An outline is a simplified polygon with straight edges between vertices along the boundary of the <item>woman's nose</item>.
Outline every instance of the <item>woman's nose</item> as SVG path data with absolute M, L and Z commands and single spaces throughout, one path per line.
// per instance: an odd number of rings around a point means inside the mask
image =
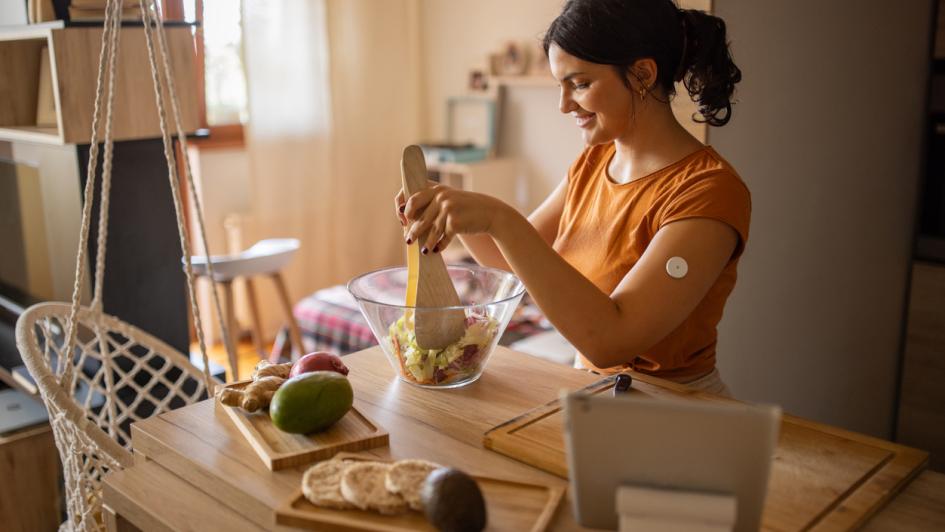
M 576 107 L 576 103 L 572 100 L 570 95 L 568 91 L 562 88 L 560 95 L 559 102 L 559 109 L 562 114 L 567 114 L 573 111 Z

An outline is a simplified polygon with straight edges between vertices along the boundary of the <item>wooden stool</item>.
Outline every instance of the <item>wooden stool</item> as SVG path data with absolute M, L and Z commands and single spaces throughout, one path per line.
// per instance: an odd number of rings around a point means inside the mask
M 263 275 L 269 276 L 275 284 L 278 296 L 288 322 L 293 355 L 293 359 L 303 354 L 303 350 L 299 326 L 293 314 L 291 301 L 280 271 L 291 259 L 298 250 L 300 245 L 298 239 L 266 239 L 258 242 L 248 249 L 236 255 L 218 256 L 212 257 L 215 281 L 223 287 L 224 295 L 224 317 L 234 348 L 234 352 L 228 353 L 231 379 L 239 380 L 238 362 L 235 350 L 238 325 L 236 321 L 232 282 L 240 277 L 245 282 L 252 323 L 252 336 L 255 347 L 261 358 L 267 358 L 262 337 L 262 330 L 253 277 Z M 205 256 L 192 256 L 193 272 L 200 277 L 209 275 Z

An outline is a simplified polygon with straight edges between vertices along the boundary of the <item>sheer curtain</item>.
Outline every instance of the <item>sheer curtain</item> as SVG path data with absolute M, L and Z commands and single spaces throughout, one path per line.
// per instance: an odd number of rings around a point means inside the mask
M 402 147 L 418 141 L 420 118 L 419 9 L 417 0 L 243 0 L 244 47 L 250 120 L 245 133 L 251 170 L 251 213 L 243 222 L 243 242 L 275 236 L 296 237 L 302 241 L 302 250 L 285 273 L 292 297 L 296 300 L 315 290 L 348 280 L 361 272 L 403 262 L 400 226 L 393 215 L 392 198 L 399 186 L 399 161 Z M 268 334 L 272 334 L 281 321 L 276 301 L 261 293 Z

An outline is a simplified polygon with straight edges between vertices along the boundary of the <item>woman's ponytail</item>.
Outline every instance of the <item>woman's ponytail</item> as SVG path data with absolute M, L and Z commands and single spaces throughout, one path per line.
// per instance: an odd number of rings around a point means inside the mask
M 683 41 L 682 52 L 676 81 L 682 81 L 692 99 L 697 103 L 703 119 L 696 119 L 714 126 L 724 126 L 731 118 L 732 106 L 732 98 L 735 86 L 741 79 L 741 71 L 733 62 L 726 37 L 726 26 L 722 19 L 697 10 L 680 10 L 680 16 L 683 32 Z

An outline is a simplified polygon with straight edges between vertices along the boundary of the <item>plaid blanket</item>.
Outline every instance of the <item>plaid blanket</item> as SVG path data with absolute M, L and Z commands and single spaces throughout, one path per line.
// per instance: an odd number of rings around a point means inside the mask
M 359 310 L 357 303 L 344 286 L 338 285 L 326 289 L 320 290 L 298 302 L 294 307 L 293 312 L 299 325 L 305 352 L 320 351 L 327 351 L 342 355 L 362 350 L 377 345 L 377 341 L 367 322 Z M 550 330 L 551 326 L 526 294 L 516 311 L 499 342 L 502 345 L 508 345 L 539 332 Z M 290 356 L 288 328 L 284 327 L 278 333 L 273 346 L 273 353 L 278 353 L 281 358 L 288 360 Z

